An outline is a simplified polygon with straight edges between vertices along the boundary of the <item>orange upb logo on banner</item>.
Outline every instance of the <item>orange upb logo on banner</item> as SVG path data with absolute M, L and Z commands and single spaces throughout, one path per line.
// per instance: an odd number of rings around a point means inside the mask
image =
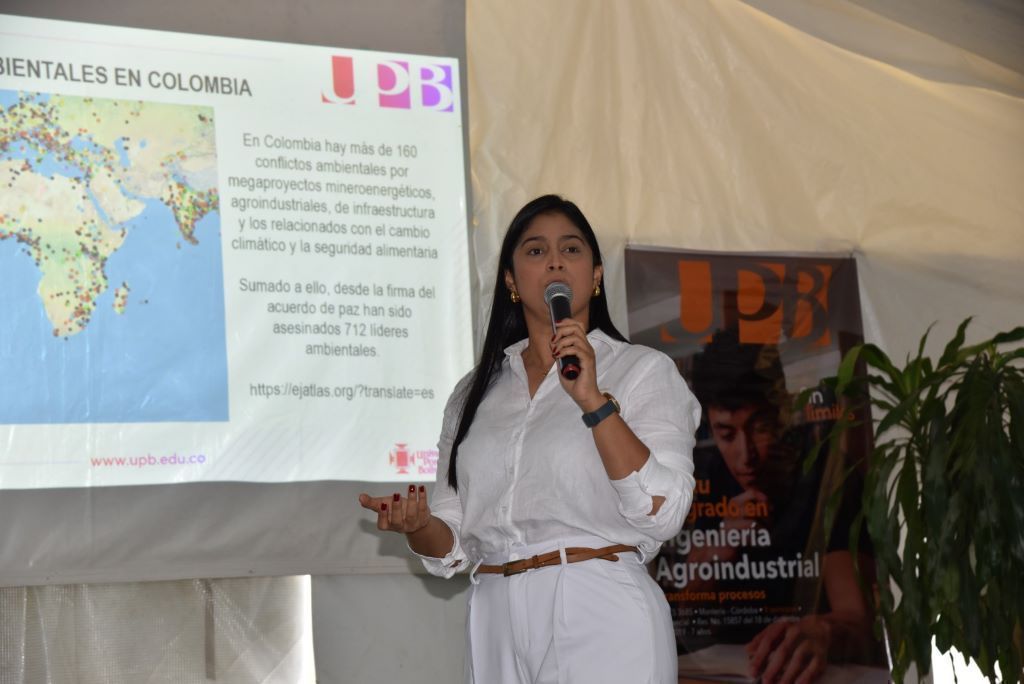
M 766 261 L 750 261 L 741 266 L 731 267 L 723 263 L 700 259 L 683 258 L 678 261 L 680 304 L 679 320 L 662 326 L 660 332 L 662 342 L 671 343 L 696 338 L 706 342 L 715 330 L 733 326 L 738 330 L 741 343 L 760 344 L 777 344 L 783 339 L 801 339 L 813 346 L 828 347 L 831 341 L 828 322 L 829 292 L 832 267 L 826 264 L 811 265 Z M 728 282 L 727 288 L 714 285 Z

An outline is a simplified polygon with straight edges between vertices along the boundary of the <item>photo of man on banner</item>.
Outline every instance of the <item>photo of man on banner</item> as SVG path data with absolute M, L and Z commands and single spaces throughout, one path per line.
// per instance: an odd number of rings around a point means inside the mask
M 850 528 L 861 503 L 857 468 L 836 504 L 826 535 L 825 505 L 843 473 L 866 452 L 855 436 L 833 455 L 821 444 L 841 409 L 819 380 L 835 373 L 841 349 L 861 336 L 854 262 L 806 257 L 772 258 L 781 277 L 752 290 L 751 272 L 765 272 L 765 258 L 746 255 L 698 255 L 631 249 L 626 253 L 632 341 L 658 347 L 673 357 L 702 406 L 703 422 L 694 454 L 697 489 L 684 530 L 663 547 L 651 570 L 672 605 L 682 681 L 722 678 L 788 682 L 837 681 L 877 673 L 884 680 L 884 651 L 875 636 L 873 602 L 861 589 L 850 548 Z M 817 332 L 797 335 L 814 327 L 798 319 L 809 314 L 809 307 L 797 304 L 810 286 L 798 275 L 818 266 L 829 275 L 817 300 Z M 708 301 L 705 321 L 715 329 L 687 330 L 686 307 L 693 311 L 701 294 Z M 762 319 L 745 326 L 744 311 L 767 310 L 778 319 L 779 335 L 773 337 Z M 858 552 L 860 568 L 868 573 L 874 568 L 866 533 L 860 535 Z M 798 412 L 794 406 L 795 392 L 814 387 L 809 404 Z M 707 272 L 711 287 L 694 287 L 693 272 Z M 824 450 L 808 469 L 803 464 L 817 447 Z

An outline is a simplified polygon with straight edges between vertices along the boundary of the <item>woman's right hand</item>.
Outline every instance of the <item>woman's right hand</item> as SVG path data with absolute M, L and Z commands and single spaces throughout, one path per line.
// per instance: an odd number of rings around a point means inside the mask
M 371 497 L 365 493 L 359 494 L 359 502 L 364 508 L 373 511 L 377 514 L 377 527 L 381 530 L 388 530 L 406 534 L 411 534 L 425 528 L 431 519 L 431 515 L 424 486 L 408 485 L 408 497 L 403 497 L 397 492 L 390 496 L 382 497 Z

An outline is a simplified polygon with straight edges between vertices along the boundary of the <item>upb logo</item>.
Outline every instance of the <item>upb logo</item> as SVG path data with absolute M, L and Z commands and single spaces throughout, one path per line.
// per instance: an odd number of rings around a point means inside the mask
M 388 462 L 395 470 L 396 474 L 409 474 L 415 469 L 416 474 L 425 475 L 436 475 L 438 455 L 437 449 L 415 450 L 410 449 L 407 443 L 395 443 L 394 447 L 388 452 Z
M 332 56 L 331 61 L 331 88 L 321 93 L 323 103 L 354 105 L 368 105 L 375 101 L 380 108 L 410 109 L 454 112 L 455 95 L 453 87 L 452 65 L 430 62 L 424 59 L 410 60 L 375 60 L 365 57 L 357 59 L 351 56 Z
M 759 344 L 779 344 L 783 337 L 791 341 L 800 340 L 816 347 L 827 347 L 831 342 L 829 307 L 829 290 L 834 267 L 828 263 L 816 263 L 796 259 L 773 261 L 752 259 L 740 264 L 733 261 L 698 259 L 678 260 L 680 307 L 679 320 L 661 325 L 660 340 L 669 344 L 694 340 L 709 341 L 714 331 L 725 328 L 738 329 L 740 343 Z

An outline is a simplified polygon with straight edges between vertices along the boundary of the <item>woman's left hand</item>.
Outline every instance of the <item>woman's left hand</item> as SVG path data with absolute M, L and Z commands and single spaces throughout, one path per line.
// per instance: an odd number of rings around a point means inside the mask
M 570 381 L 559 372 L 559 379 L 563 388 L 584 412 L 595 410 L 606 402 L 597 385 L 595 352 L 587 337 L 587 332 L 582 324 L 574 319 L 568 318 L 556 323 L 556 332 L 552 338 L 551 349 L 556 361 L 564 356 L 573 355 L 579 359 L 580 372 L 576 379 Z

